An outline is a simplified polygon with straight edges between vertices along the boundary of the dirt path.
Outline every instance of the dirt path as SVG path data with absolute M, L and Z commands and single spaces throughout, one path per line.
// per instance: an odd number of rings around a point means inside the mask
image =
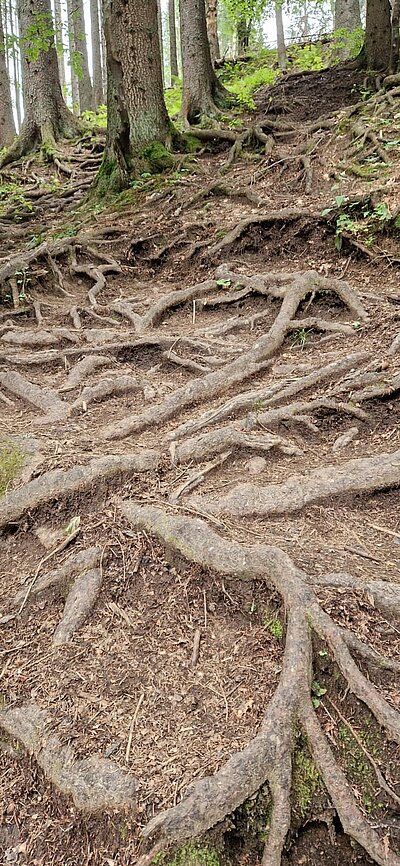
M 399 656 L 400 376 L 398 240 L 389 230 L 370 247 L 344 227 L 338 252 L 335 194 L 372 210 L 381 199 L 395 212 L 395 165 L 383 164 L 375 187 L 339 166 L 344 146 L 352 147 L 354 125 L 343 134 L 322 125 L 304 137 L 304 130 L 276 142 L 277 156 L 235 162 L 225 174 L 226 149 L 201 155 L 158 187 L 147 181 L 114 211 L 87 215 L 78 234 L 41 238 L 37 248 L 18 247 L 0 262 L 0 282 L 11 288 L 16 273 L 23 273 L 25 298 L 6 301 L 0 312 L 0 430 L 18 462 L 24 454 L 22 472 L 0 501 L 1 547 L 1 671 L 3 747 L 0 843 L 5 862 L 137 864 L 140 831 L 155 844 L 186 839 L 210 829 L 236 863 L 277 865 L 289 829 L 287 807 L 292 801 L 292 844 L 282 854 L 282 863 L 372 863 L 397 864 L 398 831 Z M 267 823 L 259 801 L 270 789 L 276 802 Z M 293 778 L 286 762 L 296 740 Z M 277 794 L 272 766 L 284 781 Z M 364 847 L 351 847 L 341 828 Z

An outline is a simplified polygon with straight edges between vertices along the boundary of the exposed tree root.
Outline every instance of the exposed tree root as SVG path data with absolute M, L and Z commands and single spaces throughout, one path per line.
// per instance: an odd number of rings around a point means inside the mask
M 151 307 L 145 315 L 141 316 L 135 313 L 132 307 L 124 301 L 115 301 L 112 305 L 112 309 L 127 317 L 134 326 L 137 334 L 141 334 L 158 323 L 163 316 L 172 309 L 191 300 L 201 298 L 218 287 L 216 280 L 208 280 L 185 289 L 174 291 L 164 296 L 155 304 Z
M 132 474 L 156 469 L 161 456 L 158 452 L 150 450 L 144 451 L 136 455 L 128 454 L 106 456 L 92 460 L 89 464 L 76 466 L 67 470 L 56 469 L 45 473 L 22 487 L 6 494 L 0 503 L 0 527 L 19 520 L 23 514 L 56 499 L 61 500 L 74 493 L 83 493 L 96 484 L 100 484 L 114 477 Z
M 355 309 L 366 319 L 366 314 L 357 298 L 345 283 L 335 280 L 326 280 L 313 270 L 289 275 L 264 275 L 263 280 L 267 289 L 271 285 L 271 294 L 277 293 L 283 297 L 281 309 L 269 330 L 255 342 L 252 348 L 218 370 L 208 373 L 201 379 L 195 379 L 190 382 L 165 399 L 162 403 L 152 407 L 141 415 L 129 416 L 121 421 L 103 428 L 101 432 L 104 437 L 110 439 L 123 438 L 131 433 L 140 431 L 153 424 L 159 424 L 182 411 L 185 407 L 219 395 L 231 387 L 250 378 L 262 369 L 266 363 L 278 350 L 291 327 L 291 323 L 302 300 L 309 294 L 321 291 L 336 293 L 354 314 Z
M 239 448 L 264 452 L 276 449 L 287 455 L 301 456 L 303 452 L 300 448 L 286 439 L 272 434 L 256 435 L 248 435 L 236 425 L 230 425 L 184 441 L 178 445 L 172 442 L 170 449 L 173 462 L 178 464 L 191 461 L 198 462 L 224 451 L 228 448 Z
M 96 402 L 100 402 L 111 396 L 137 392 L 141 389 L 141 385 L 137 378 L 127 375 L 123 375 L 113 378 L 109 378 L 101 379 L 96 385 L 85 387 L 79 396 L 72 405 L 72 410 L 81 410 L 85 411 L 87 406 L 91 403 Z
M 258 734 L 242 752 L 234 754 L 215 775 L 195 781 L 177 805 L 157 815 L 148 823 L 143 832 L 144 838 L 162 847 L 199 836 L 216 825 L 267 782 L 272 796 L 272 813 L 263 860 L 264 866 L 279 866 L 283 847 L 290 824 L 290 797 L 292 785 L 291 759 L 293 731 L 299 724 L 306 734 L 311 754 L 346 833 L 356 840 L 380 866 L 399 866 L 400 859 L 370 825 L 359 808 L 354 794 L 329 745 L 310 698 L 313 659 L 312 638 L 313 629 L 326 642 L 350 688 L 386 729 L 389 737 L 400 743 L 400 716 L 379 694 L 373 685 L 360 671 L 350 655 L 340 627 L 323 611 L 308 578 L 283 551 L 275 547 L 243 545 L 220 538 L 203 520 L 168 515 L 156 507 L 143 507 L 134 502 L 122 502 L 121 510 L 134 526 L 155 534 L 172 553 L 177 552 L 190 561 L 223 574 L 249 580 L 262 579 L 282 596 L 287 613 L 287 626 L 285 650 L 279 685 L 270 703 Z M 139 863 L 146 863 L 146 854 Z
M 34 383 L 28 381 L 15 370 L 0 373 L 0 383 L 12 393 L 25 401 L 46 413 L 46 418 L 39 419 L 42 424 L 45 420 L 49 423 L 55 420 L 63 420 L 69 416 L 71 407 L 60 399 L 57 392 L 47 387 L 41 387 Z
M 33 703 L 0 711 L 0 727 L 13 739 L 17 739 L 35 758 L 49 780 L 65 795 L 71 796 L 76 807 L 81 810 L 90 812 L 111 808 L 134 808 L 136 801 L 136 781 L 111 760 L 96 756 L 83 759 L 76 759 L 71 745 L 63 746 L 58 736 L 52 732 L 48 712 L 43 710 L 37 704 Z
M 70 370 L 66 381 L 59 389 L 60 392 L 65 392 L 73 390 L 77 388 L 85 378 L 97 369 L 108 364 L 110 359 L 106 356 L 101 356 L 93 355 L 84 358 L 76 363 Z
M 280 210 L 257 214 L 244 218 L 230 231 L 220 240 L 207 248 L 203 255 L 209 258 L 215 258 L 223 250 L 229 249 L 236 242 L 253 226 L 257 226 L 266 225 L 277 222 L 289 223 L 300 219 L 312 221 L 324 221 L 320 214 L 305 210 L 294 209 L 289 207 Z
M 260 409 L 289 398 L 326 380 L 333 381 L 358 365 L 368 360 L 370 356 L 366 352 L 350 354 L 345 358 L 340 358 L 294 381 L 287 383 L 281 380 L 265 387 L 239 394 L 215 409 L 207 412 L 197 418 L 184 423 L 166 435 L 167 441 L 179 439 L 192 434 L 207 426 L 231 417 L 235 417 L 244 411 Z
M 79 575 L 76 579 L 68 594 L 65 605 L 61 622 L 59 623 L 53 637 L 53 645 L 60 646 L 68 642 L 72 636 L 81 626 L 93 608 L 101 588 L 102 580 L 102 573 L 100 568 L 94 568 Z
M 205 497 L 191 497 L 190 504 L 204 513 L 217 514 L 227 514 L 236 516 L 255 515 L 275 515 L 288 513 L 299 510 L 306 505 L 336 496 L 386 489 L 400 485 L 400 450 L 367 458 L 356 458 L 337 465 L 328 465 L 311 471 L 304 475 L 293 475 L 283 482 L 267 485 L 261 488 L 249 483 L 241 484 L 234 488 L 223 497 L 216 500 Z
M 100 557 L 101 551 L 100 547 L 91 547 L 70 555 L 64 563 L 56 569 L 39 575 L 29 592 L 31 597 L 38 595 L 55 586 L 66 586 L 73 577 L 91 569 L 98 565 Z M 26 590 L 22 589 L 16 596 L 14 600 L 15 606 L 19 608 L 26 596 Z

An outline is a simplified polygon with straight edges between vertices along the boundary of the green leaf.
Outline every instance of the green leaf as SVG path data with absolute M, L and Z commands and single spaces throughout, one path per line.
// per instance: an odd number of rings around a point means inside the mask
M 217 282 L 217 284 L 219 287 L 228 288 L 231 286 L 232 282 L 230 279 L 218 279 Z

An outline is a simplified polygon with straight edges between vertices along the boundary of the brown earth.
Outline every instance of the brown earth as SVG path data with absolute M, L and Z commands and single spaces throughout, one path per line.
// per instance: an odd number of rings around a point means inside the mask
M 0 431 L 5 441 L 27 442 L 36 459 L 0 502 L 0 517 L 18 488 L 27 492 L 18 514 L 4 520 L 0 564 L 1 694 L 5 711 L 33 703 L 47 712 L 46 733 L 58 736 L 58 747 L 73 746 L 74 762 L 93 755 L 110 760 L 136 781 L 136 806 L 86 814 L 52 784 L 16 737 L 3 737 L 1 758 L 0 849 L 5 864 L 137 864 L 141 830 L 153 816 L 184 801 L 189 784 L 215 773 L 257 735 L 282 673 L 286 614 L 280 593 L 259 579 L 242 580 L 170 554 L 148 529 L 135 527 L 120 510 L 124 498 L 190 517 L 200 514 L 217 534 L 243 544 L 278 546 L 308 575 L 350 572 L 359 585 L 315 588 L 322 608 L 336 622 L 390 660 L 398 661 L 400 627 L 394 611 L 383 610 L 361 586 L 375 581 L 400 582 L 400 516 L 398 481 L 343 495 L 321 496 L 297 511 L 245 516 L 212 512 L 209 505 L 243 482 L 267 485 L 329 465 L 339 468 L 350 459 L 399 452 L 399 271 L 398 234 L 392 220 L 374 222 L 373 208 L 384 201 L 393 219 L 399 211 L 398 96 L 385 103 L 384 116 L 373 102 L 345 122 L 345 111 L 360 84 L 359 76 L 340 67 L 336 84 L 333 71 L 291 79 L 259 96 L 257 117 L 284 94 L 286 102 L 274 118 L 301 124 L 276 137 L 271 155 L 248 149 L 225 171 L 227 149 L 221 142 L 187 160 L 170 176 L 147 180 L 105 210 L 91 204 L 75 209 L 98 163 L 85 166 L 86 149 L 63 190 L 79 200 L 57 213 L 59 194 L 42 195 L 16 226 L 14 208 L 0 220 L 3 255 L 0 264 L 3 298 L 0 314 Z M 326 689 L 315 712 L 339 763 L 347 775 L 362 813 L 371 822 L 381 843 L 395 852 L 399 841 L 398 803 L 377 783 L 376 766 L 398 799 L 400 792 L 398 749 L 364 704 L 353 696 L 322 641 L 314 646 L 314 680 Z M 281 300 L 265 292 L 219 303 L 217 297 L 234 292 L 233 280 L 211 284 L 207 294 L 218 302 L 202 307 L 202 289 L 165 311 L 140 336 L 137 320 L 167 294 L 212 279 L 223 262 L 242 280 L 255 274 L 313 272 L 327 280 L 326 292 L 315 284 L 299 302 L 295 318 L 310 323 L 287 329 L 268 366 L 238 384 L 227 382 L 214 397 L 209 390 L 170 415 L 162 414 L 115 440 L 109 434 L 130 416 L 148 413 L 189 382 L 246 355 L 275 322 Z M 180 463 L 166 438 L 180 424 L 217 409 L 238 393 L 275 387 L 282 392 L 313 371 L 363 351 L 364 360 L 282 402 L 324 400 L 322 404 L 258 429 L 258 436 L 278 435 L 292 452 L 235 444 L 220 463 L 214 453 L 197 462 L 198 439 L 186 463 Z M 306 793 L 309 780 L 302 777 L 304 807 L 298 789 L 282 864 L 366 864 L 374 861 L 345 834 L 323 786 Z M 73 554 L 98 547 L 99 594 L 65 645 L 52 645 L 70 586 L 68 578 L 35 594 L 43 576 L 69 562 Z M 266 817 L 254 798 L 210 834 L 225 863 L 261 864 Z M 120 470 L 37 499 L 28 482 L 54 469 L 69 469 L 107 455 L 145 455 L 150 448 L 161 454 L 145 472 Z M 391 708 L 399 708 L 398 680 L 393 672 L 373 670 L 373 681 Z M 355 207 L 345 212 L 362 227 L 342 230 L 340 251 L 335 245 L 337 196 L 345 196 Z M 346 280 L 368 315 L 361 321 L 337 295 L 334 280 Z M 104 360 L 69 391 L 64 388 L 76 362 L 95 354 Z M 11 257 L 44 240 L 49 249 L 1 274 Z M 253 421 L 270 408 L 262 395 L 251 400 L 244 434 L 254 435 Z M 370 138 L 361 143 L 357 122 L 387 144 L 388 163 L 382 161 Z M 331 128 L 306 129 L 304 122 L 331 112 L 344 109 Z M 233 227 L 251 216 L 255 220 L 235 241 L 214 251 Z M 24 297 L 12 305 L 12 277 L 22 267 Z M 109 394 L 99 403 L 85 389 L 109 378 Z M 221 332 L 230 317 L 245 318 L 264 314 L 264 318 Z M 87 297 L 104 264 L 110 268 L 96 298 Z M 193 497 L 179 487 L 203 469 Z M 81 522 L 68 546 L 65 527 L 77 516 Z M 352 428 L 358 428 L 339 451 L 334 443 Z M 65 250 L 54 250 L 52 233 L 63 235 Z M 52 410 L 42 406 L 46 387 L 51 389 Z M 36 188 L 27 168 L 26 194 Z M 111 390 L 122 375 L 126 378 L 119 394 Z M 197 436 L 216 428 L 211 418 Z M 64 160 L 73 166 L 74 154 L 66 150 Z M 16 372 L 25 378 L 18 392 Z M 318 112 L 313 96 L 318 86 Z

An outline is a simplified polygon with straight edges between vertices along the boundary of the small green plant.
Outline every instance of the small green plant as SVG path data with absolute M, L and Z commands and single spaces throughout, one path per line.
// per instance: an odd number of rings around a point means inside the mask
M 322 697 L 327 693 L 327 689 L 321 686 L 318 681 L 314 680 L 311 687 L 312 695 L 312 701 L 314 708 L 318 708 L 321 702 L 320 699 Z
M 167 860 L 165 854 L 157 855 L 153 859 L 153 863 L 161 866 L 220 866 L 220 861 L 216 851 L 205 846 L 187 844 L 174 857 L 172 860 Z
M 253 97 L 254 92 L 261 87 L 267 85 L 272 85 L 275 81 L 278 75 L 278 71 L 267 66 L 264 66 L 246 74 L 242 74 L 226 83 L 227 89 L 234 94 L 238 103 L 241 108 L 254 109 L 255 105 Z
M 21 220 L 21 215 L 19 212 L 33 211 L 33 205 L 25 196 L 20 186 L 15 183 L 6 183 L 0 185 L 0 217 L 4 216 L 7 212 L 12 209 L 14 210 L 13 219 L 17 222 Z
M 282 640 L 284 631 L 282 622 L 277 616 L 270 617 L 269 613 L 271 612 L 267 611 L 264 617 L 264 625 L 265 627 L 273 637 L 280 641 Z
M 28 269 L 22 269 L 15 272 L 15 277 L 17 286 L 19 293 L 19 300 L 23 301 L 26 300 L 27 294 L 29 289 L 31 285 L 31 278 Z
M 18 475 L 22 467 L 24 460 L 23 453 L 17 445 L 8 442 L 0 443 L 0 497 L 5 494 L 10 484 Z
M 64 238 L 73 237 L 77 236 L 78 229 L 74 226 L 67 226 L 62 228 L 57 232 L 52 235 L 53 239 L 56 240 Z
M 302 350 L 304 349 L 309 339 L 309 331 L 303 328 L 294 332 L 293 337 L 292 346 L 294 347 L 298 346 Z
M 107 128 L 107 109 L 106 105 L 100 105 L 95 112 L 89 110 L 82 112 L 82 118 L 84 122 L 87 126 L 92 129 L 97 127 L 102 128 Z
M 323 69 L 327 64 L 327 63 L 323 56 L 320 43 L 316 43 L 302 47 L 296 46 L 292 46 L 290 50 L 291 65 L 297 69 L 302 71 L 313 70 L 317 71 Z

